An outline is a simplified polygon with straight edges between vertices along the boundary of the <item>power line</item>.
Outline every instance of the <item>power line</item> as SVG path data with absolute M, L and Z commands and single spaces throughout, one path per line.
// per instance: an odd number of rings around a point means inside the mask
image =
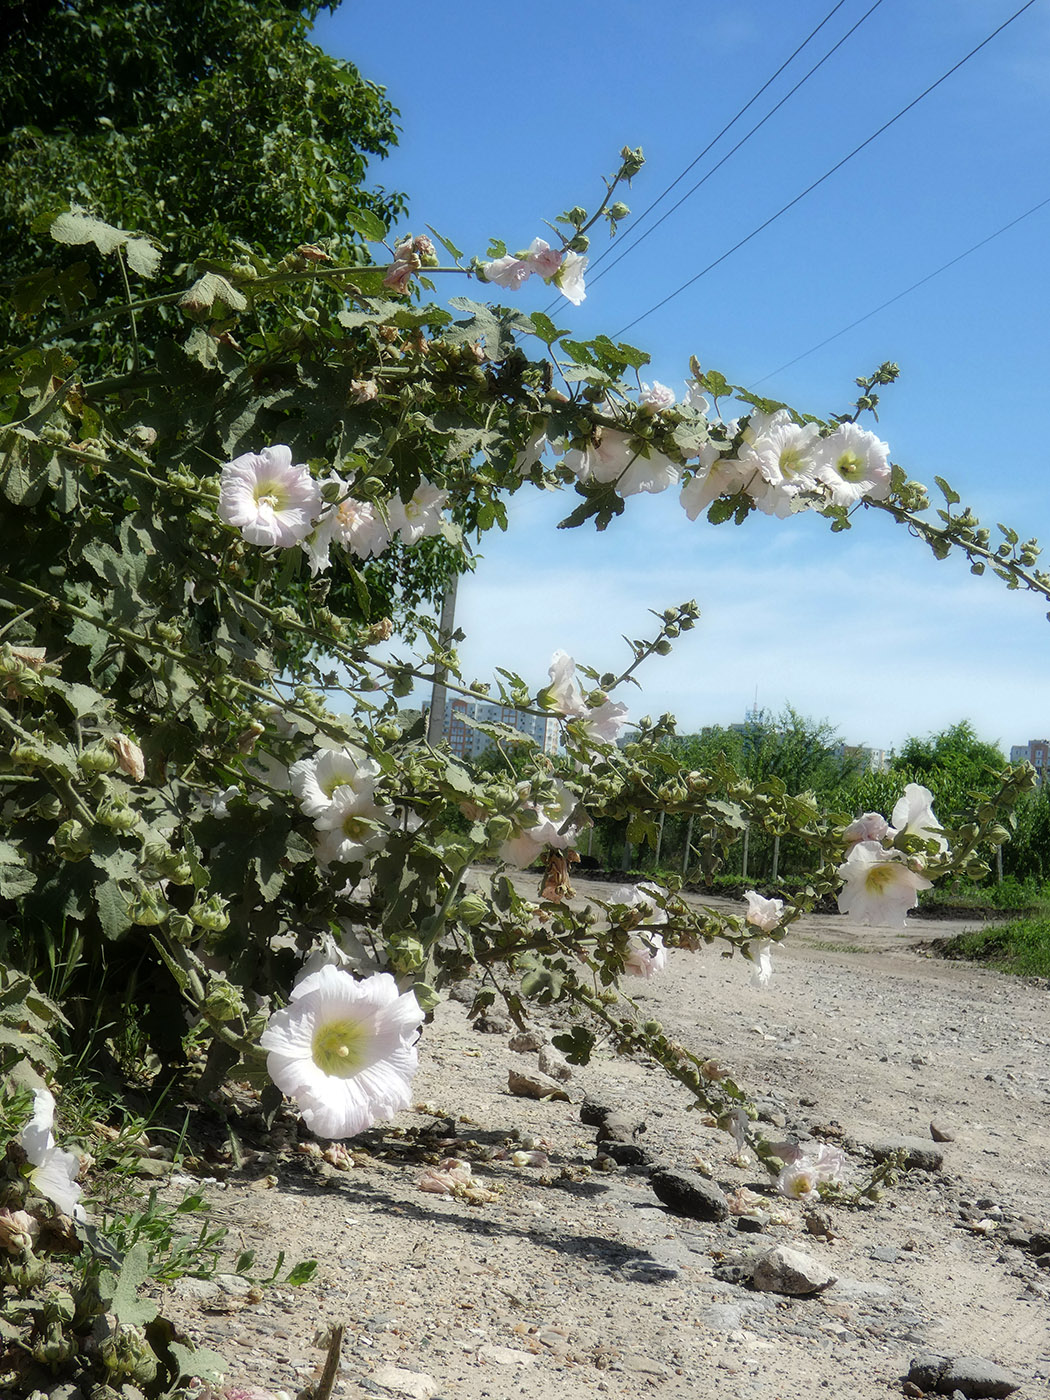
M 752 389 L 804 359 L 930 281 L 1050 203 L 1050 195 L 1037 204 L 905 289 L 841 329 L 748 386 Z
M 830 11 L 770 77 L 707 145 L 652 202 L 633 219 L 632 233 L 649 214 L 689 173 L 731 129 L 812 40 L 847 0 L 839 0 Z M 592 269 L 605 259 L 612 250 L 609 246 L 592 261 Z
M 720 256 L 669 294 L 615 333 L 618 338 L 675 298 L 763 231 L 817 188 L 881 135 L 979 52 L 1037 1 L 1028 0 L 1022 6 L 979 44 L 885 123 L 809 186 Z
M 873 4 L 855 23 L 781 99 L 758 123 L 754 126 L 684 195 L 651 226 L 618 251 L 618 256 L 595 277 L 587 279 L 593 283 L 610 271 L 663 223 L 694 194 L 793 96 L 869 17 L 884 1 L 874 0 Z

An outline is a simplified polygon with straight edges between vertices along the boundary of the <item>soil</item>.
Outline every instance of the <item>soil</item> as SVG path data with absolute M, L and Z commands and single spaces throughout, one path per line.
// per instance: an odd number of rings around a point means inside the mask
M 1039 1254 L 1038 1235 L 1050 1232 L 1050 1039 L 1046 987 L 930 956 L 925 943 L 974 925 L 912 922 L 905 931 L 854 926 L 842 916 L 812 916 L 792 926 L 767 989 L 753 988 L 743 959 L 675 951 L 664 974 L 631 985 L 642 1006 L 677 1038 L 715 1058 L 757 1097 L 771 1138 L 810 1136 L 846 1147 L 854 1182 L 871 1172 L 867 1145 L 906 1135 L 944 1153 L 941 1170 L 909 1170 L 873 1207 L 821 1206 L 831 1238 L 806 1228 L 807 1205 L 778 1197 L 760 1167 L 738 1162 L 735 1142 L 690 1111 L 687 1093 L 657 1069 L 600 1050 L 563 1085 L 569 1098 L 538 1101 L 508 1093 L 508 1072 L 535 1071 L 537 1055 L 509 1049 L 513 1028 L 479 1030 L 455 999 L 442 1003 L 421 1042 L 416 1111 L 357 1141 L 347 1170 L 301 1152 L 290 1116 L 263 1148 L 203 1187 L 234 1251 L 253 1249 L 260 1274 L 285 1250 L 287 1264 L 314 1257 L 320 1265 L 309 1284 L 247 1291 L 234 1280 L 180 1280 L 165 1298 L 165 1309 L 195 1342 L 225 1355 L 227 1382 L 296 1391 L 319 1374 L 325 1328 L 345 1325 L 335 1397 L 435 1395 L 451 1400 L 653 1395 L 661 1400 L 801 1400 L 821 1394 L 853 1400 L 899 1395 L 912 1358 L 923 1352 L 986 1358 L 1011 1372 L 1027 1400 L 1050 1395 L 1050 1255 Z M 584 1094 L 646 1124 L 640 1144 L 674 1167 L 701 1170 L 728 1194 L 744 1184 L 762 1195 L 770 1223 L 758 1234 L 742 1232 L 734 1215 L 714 1224 L 676 1215 L 658 1202 L 644 1167 L 596 1166 L 595 1129 L 580 1122 Z M 718 1272 L 738 1251 L 780 1244 L 801 1249 L 836 1277 L 820 1294 L 792 1298 L 727 1281 Z M 477 1199 L 425 1194 L 418 1184 L 427 1162 L 451 1154 L 471 1161 Z M 521 1166 L 489 1155 L 533 1145 L 548 1153 L 547 1165 Z M 165 1189 L 175 1199 L 187 1184 L 184 1173 Z M 930 1122 L 953 1140 L 935 1144 Z

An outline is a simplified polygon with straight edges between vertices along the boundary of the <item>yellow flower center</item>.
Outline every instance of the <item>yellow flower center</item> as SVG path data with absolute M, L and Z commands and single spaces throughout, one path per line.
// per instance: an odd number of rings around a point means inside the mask
M 896 875 L 894 864 L 890 862 L 884 862 L 871 866 L 865 880 L 866 888 L 873 893 L 878 894 L 884 893 L 886 889 L 894 883 Z
M 345 1019 L 328 1022 L 318 1028 L 314 1035 L 312 1043 L 312 1059 L 324 1073 L 338 1078 L 348 1078 L 358 1073 L 365 1063 L 363 1045 L 367 1037 L 366 1029 L 355 1021 Z
M 800 465 L 803 454 L 802 449 L 798 447 L 786 447 L 780 452 L 778 464 L 783 475 L 788 478 L 793 475 L 800 469 Z
M 836 468 L 839 474 L 847 481 L 859 478 L 863 475 L 864 461 L 860 455 L 851 451 L 846 451 L 837 459 Z

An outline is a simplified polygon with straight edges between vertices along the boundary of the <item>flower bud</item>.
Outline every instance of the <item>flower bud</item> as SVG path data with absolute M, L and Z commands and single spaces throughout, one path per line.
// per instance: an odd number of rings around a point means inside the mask
M 239 988 L 230 983 L 224 977 L 218 976 L 210 979 L 202 1008 L 204 1015 L 209 1019 L 223 1023 L 230 1021 L 248 1012 Z
M 110 745 L 116 755 L 117 762 L 122 771 L 135 782 L 143 782 L 145 775 L 144 757 L 141 749 L 137 743 L 121 732 L 110 740 Z
M 24 1254 L 30 1251 L 40 1229 L 39 1223 L 34 1216 L 23 1210 L 14 1210 L 0 1209 L 0 1248 L 12 1254 Z
M 77 764 L 85 774 L 107 773 L 116 768 L 118 761 L 115 755 L 107 745 L 99 743 L 85 748 L 77 757 Z
M 93 847 L 89 834 L 83 824 L 72 818 L 62 824 L 56 831 L 52 839 L 56 852 L 62 859 L 72 862 L 78 861 L 89 855 Z
M 189 909 L 189 916 L 198 927 L 208 932 L 223 932 L 229 925 L 230 920 L 225 900 L 216 894 L 209 897 L 207 901 L 198 901 Z
M 611 219 L 615 221 L 619 221 L 627 217 L 630 213 L 630 209 L 624 202 L 618 201 L 608 208 L 608 214 Z
M 171 911 L 163 896 L 148 888 L 143 888 L 130 902 L 128 908 L 128 917 L 133 924 L 146 927 L 153 927 L 164 923 Z
M 107 798 L 100 802 L 95 814 L 98 823 L 120 833 L 132 832 L 140 824 L 140 817 L 121 798 Z
M 488 904 L 478 892 L 472 891 L 463 897 L 456 906 L 455 917 L 470 928 L 475 927 L 482 922 L 489 912 Z

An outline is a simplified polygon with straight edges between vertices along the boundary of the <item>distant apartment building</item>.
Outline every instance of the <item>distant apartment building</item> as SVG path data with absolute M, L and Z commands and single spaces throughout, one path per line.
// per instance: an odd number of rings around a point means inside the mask
M 1042 786 L 1050 767 L 1050 739 L 1032 739 L 1025 745 L 1013 745 L 1010 751 L 1010 763 L 1030 762 L 1035 769 L 1037 786 Z
M 881 773 L 889 771 L 892 755 L 883 749 L 839 743 L 833 747 L 832 752 L 840 759 L 853 761 L 865 772 Z
M 446 739 L 453 753 L 462 757 L 476 757 L 492 747 L 495 741 L 490 735 L 467 722 L 472 721 L 506 725 L 532 737 L 544 753 L 553 754 L 559 750 L 559 731 L 557 718 L 528 714 L 509 706 L 483 699 L 469 699 L 457 696 L 446 701 L 442 738 Z

